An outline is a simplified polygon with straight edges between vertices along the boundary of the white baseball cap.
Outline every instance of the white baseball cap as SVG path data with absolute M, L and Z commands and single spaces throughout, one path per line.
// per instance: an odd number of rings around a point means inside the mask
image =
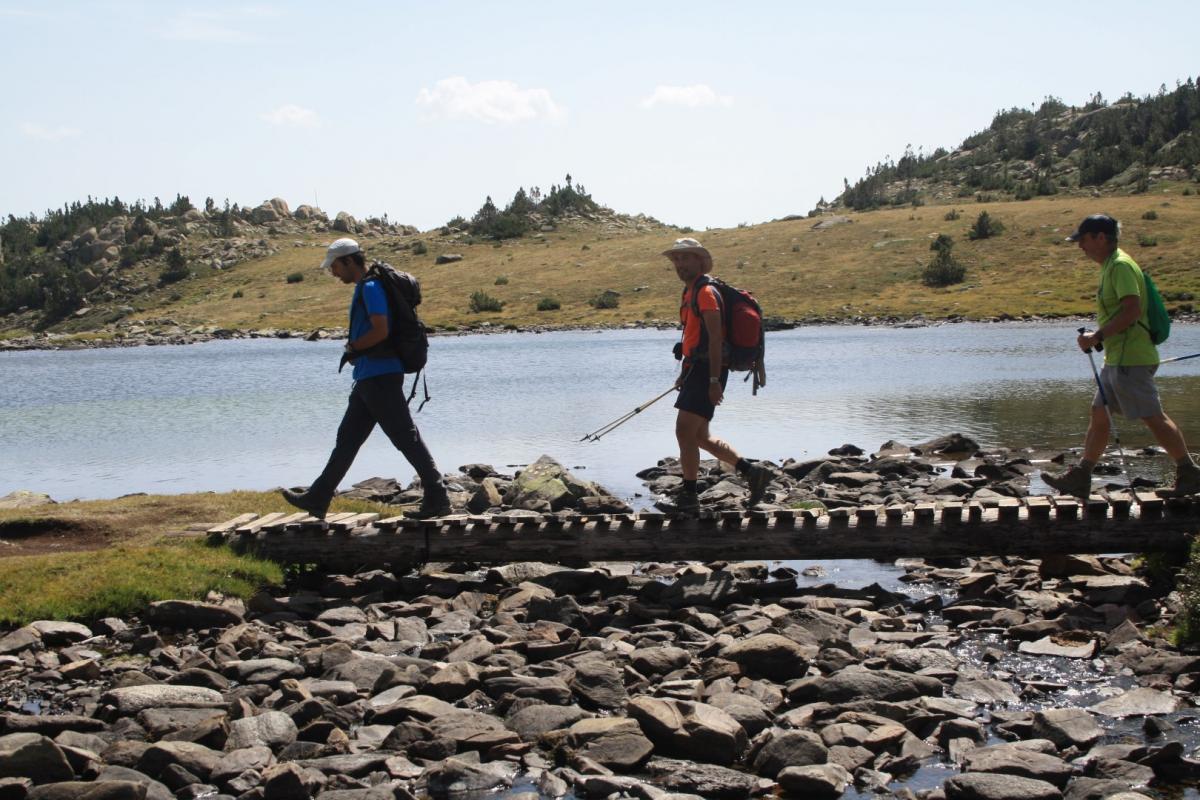
M 350 238 L 339 238 L 330 244 L 328 248 L 323 262 L 320 268 L 328 270 L 336 259 L 352 254 L 362 252 L 358 242 Z

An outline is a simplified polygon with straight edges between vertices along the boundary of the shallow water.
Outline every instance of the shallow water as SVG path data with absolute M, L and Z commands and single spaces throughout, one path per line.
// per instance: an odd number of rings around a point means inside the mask
M 335 371 L 341 343 L 243 339 L 182 346 L 0 353 L 0 495 L 19 488 L 50 493 L 56 499 L 111 497 L 134 492 L 220 491 L 306 484 L 319 472 L 329 453 L 351 380 Z M 1080 445 L 1093 383 L 1087 360 L 1074 346 L 1074 323 L 1057 324 L 961 324 L 912 329 L 819 326 L 769 334 L 769 385 L 755 398 L 735 375 L 712 429 L 748 456 L 776 460 L 812 457 L 848 441 L 872 450 L 889 438 L 911 443 L 959 430 L 987 446 L 1058 448 Z M 469 462 L 486 462 L 508 471 L 546 452 L 639 505 L 648 502 L 634 473 L 676 452 L 670 395 L 597 443 L 581 443 L 580 438 L 670 387 L 677 367 L 670 355 L 676 332 L 634 331 L 436 337 L 431 346 L 429 381 L 434 400 L 416 418 L 443 472 Z M 1200 432 L 1200 359 L 1161 367 L 1160 386 L 1166 409 L 1196 441 Z M 411 480 L 412 470 L 377 432 L 363 450 L 343 485 L 375 475 Z M 1176 325 L 1163 357 L 1200 351 L 1200 326 Z M 1143 428 L 1126 423 L 1120 426 L 1125 446 L 1140 448 L 1151 441 Z M 1131 472 L 1154 474 L 1163 467 L 1161 459 L 1134 459 Z

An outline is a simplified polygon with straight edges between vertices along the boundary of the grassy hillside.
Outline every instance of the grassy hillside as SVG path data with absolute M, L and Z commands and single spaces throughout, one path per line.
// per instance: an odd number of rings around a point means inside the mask
M 1062 239 L 1086 213 L 1110 212 L 1123 222 L 1123 247 L 1156 276 L 1172 307 L 1191 311 L 1190 295 L 1200 295 L 1200 195 L 1183 193 L 1191 184 L 1170 182 L 1134 196 L 1055 196 L 1024 201 L 921 206 L 845 214 L 841 225 L 828 216 L 693 233 L 714 252 L 717 274 L 757 293 L 770 316 L 802 321 L 924 316 L 980 318 L 1079 315 L 1092 313 L 1096 267 Z M 420 311 L 428 324 L 445 329 L 473 328 L 483 324 L 527 326 L 608 326 L 640 321 L 674 322 L 680 285 L 661 251 L 683 232 L 664 227 L 616 234 L 586 227 L 500 242 L 469 242 L 435 234 L 363 236 L 368 254 L 415 273 L 422 281 L 426 300 Z M 218 272 L 198 266 L 194 277 L 139 295 L 137 310 L 117 322 L 103 323 L 111 311 L 100 302 L 88 313 L 59 324 L 56 330 L 106 337 L 131 325 L 195 327 L 308 330 L 345 325 L 349 289 L 318 269 L 324 246 L 333 234 L 311 234 L 272 241 L 277 253 Z M 930 243 L 941 232 L 955 238 L 954 256 L 967 268 L 965 281 L 945 289 L 922 285 L 920 273 L 931 257 Z M 970 242 L 965 234 L 982 209 L 1005 225 L 999 237 Z M 474 291 L 483 291 L 505 303 L 500 312 L 471 313 L 468 300 Z M 588 302 L 605 289 L 620 293 L 618 308 L 595 309 Z M 560 311 L 537 311 L 540 298 L 558 299 Z M 435 265 L 437 255 L 462 253 L 461 262 Z M 419 238 L 429 246 L 426 254 L 414 256 L 411 245 Z M 300 282 L 286 282 L 294 272 L 304 276 Z M 17 324 L 7 335 L 26 332 Z

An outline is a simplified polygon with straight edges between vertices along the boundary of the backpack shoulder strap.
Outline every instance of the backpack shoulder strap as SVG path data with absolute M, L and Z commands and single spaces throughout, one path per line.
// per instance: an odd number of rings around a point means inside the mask
M 709 286 L 714 287 L 718 305 L 718 310 L 723 312 L 724 308 L 724 299 L 718 287 L 721 283 L 719 279 L 707 274 L 700 276 L 695 282 L 691 298 L 691 309 L 698 319 L 701 315 L 698 303 L 699 294 L 702 289 Z

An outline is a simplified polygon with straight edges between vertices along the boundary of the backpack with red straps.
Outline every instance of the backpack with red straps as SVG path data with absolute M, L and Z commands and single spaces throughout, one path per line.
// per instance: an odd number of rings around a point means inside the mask
M 716 290 L 722 322 L 724 360 L 730 371 L 749 372 L 745 380 L 753 379 L 753 394 L 767 382 L 764 362 L 765 350 L 765 336 L 763 322 L 763 314 L 760 304 L 751 292 L 737 288 L 711 275 L 701 275 L 692 291 L 691 308 L 697 319 L 701 318 L 698 303 L 698 292 L 705 286 L 711 286 Z M 707 354 L 707 332 L 701 324 L 701 344 L 697 354 Z

